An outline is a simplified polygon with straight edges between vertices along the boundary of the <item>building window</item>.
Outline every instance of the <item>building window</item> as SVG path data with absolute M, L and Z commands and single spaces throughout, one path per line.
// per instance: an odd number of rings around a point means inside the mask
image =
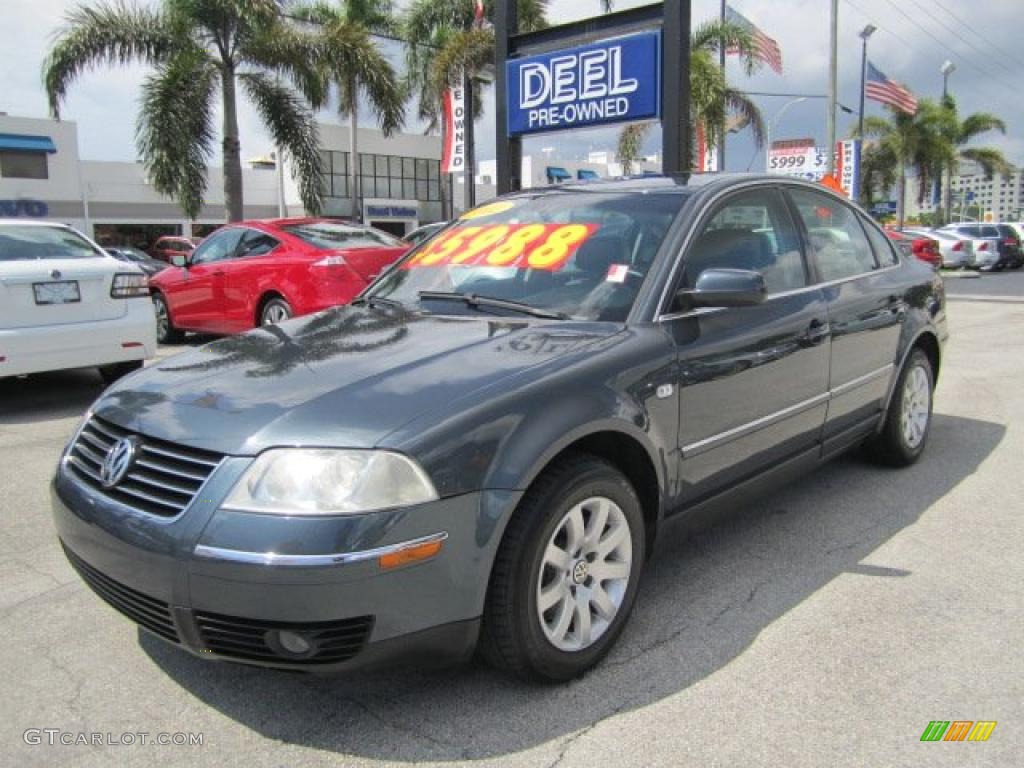
M 48 179 L 48 169 L 47 156 L 44 152 L 6 151 L 0 151 L 0 175 L 5 178 Z
M 360 161 L 362 196 L 369 197 L 414 200 L 426 202 L 440 200 L 440 161 L 420 158 L 408 158 L 384 155 L 360 154 Z

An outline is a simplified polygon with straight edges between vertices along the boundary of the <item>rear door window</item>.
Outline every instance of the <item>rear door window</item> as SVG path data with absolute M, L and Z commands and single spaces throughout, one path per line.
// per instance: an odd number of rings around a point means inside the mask
M 897 264 L 898 260 L 892 241 L 873 224 L 862 217 L 861 221 L 877 260 L 881 268 Z M 919 237 L 919 235 L 911 233 L 907 233 L 909 237 Z
M 252 229 L 248 229 L 242 238 L 240 247 L 238 253 L 239 258 L 265 255 L 271 252 L 279 245 L 279 241 L 270 235 L 259 230 Z
M 817 264 L 822 280 L 826 282 L 845 279 L 868 273 L 878 268 L 878 263 L 864 231 L 854 210 L 840 201 L 830 196 L 809 190 L 793 189 L 790 193 L 806 228 L 809 248 Z

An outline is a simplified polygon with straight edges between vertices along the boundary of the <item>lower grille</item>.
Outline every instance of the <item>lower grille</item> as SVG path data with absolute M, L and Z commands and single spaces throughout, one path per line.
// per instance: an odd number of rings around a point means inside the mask
M 344 662 L 354 657 L 362 650 L 373 626 L 373 616 L 364 616 L 328 622 L 306 623 L 277 622 L 246 619 L 211 613 L 197 612 L 194 615 L 204 647 L 221 656 L 243 660 L 267 662 L 285 662 L 301 665 L 317 665 Z M 277 632 L 284 630 L 300 635 L 309 642 L 311 649 L 307 656 L 299 656 L 286 652 L 275 639 Z
M 72 566 L 91 589 L 102 599 L 118 611 L 144 628 L 171 642 L 179 643 L 179 638 L 167 603 L 134 590 L 110 578 L 86 563 L 66 547 L 62 542 L 64 553 Z

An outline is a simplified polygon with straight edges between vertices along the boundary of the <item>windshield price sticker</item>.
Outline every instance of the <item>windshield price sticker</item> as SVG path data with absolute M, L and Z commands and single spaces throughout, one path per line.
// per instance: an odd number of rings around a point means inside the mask
M 576 251 L 599 227 L 595 224 L 533 224 L 499 224 L 483 226 L 460 226 L 434 238 L 412 258 L 402 263 L 401 268 L 405 269 L 454 265 L 506 267 L 555 271 L 562 269 Z

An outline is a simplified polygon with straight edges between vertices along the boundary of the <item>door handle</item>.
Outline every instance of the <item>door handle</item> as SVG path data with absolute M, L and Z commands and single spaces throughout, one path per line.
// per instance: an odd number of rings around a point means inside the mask
M 816 346 L 826 339 L 830 335 L 831 328 L 829 323 L 818 319 L 813 319 L 809 325 L 804 337 L 806 345 L 811 346 Z
M 218 270 L 213 272 L 213 276 L 222 276 L 225 274 L 222 270 Z
M 906 315 L 906 304 L 902 296 L 896 294 L 892 294 L 888 297 L 890 311 L 901 319 Z

